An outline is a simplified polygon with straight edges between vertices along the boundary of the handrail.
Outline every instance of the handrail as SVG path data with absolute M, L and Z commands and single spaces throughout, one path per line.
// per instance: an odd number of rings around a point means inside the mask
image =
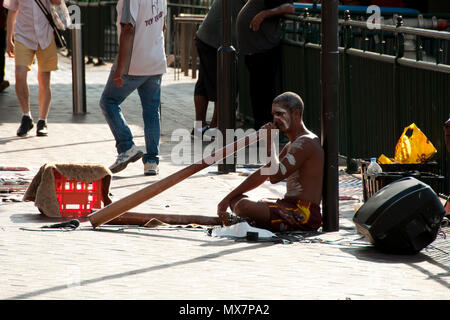
M 185 13 L 181 13 L 177 16 L 180 17 L 198 17 L 203 18 L 207 15 L 203 14 L 197 14 Z
M 177 16 L 173 18 L 174 20 L 175 21 L 179 23 L 189 23 L 193 22 L 198 23 L 202 23 L 204 19 L 204 17 L 181 17 Z
M 170 7 L 178 7 L 185 8 L 196 9 L 200 9 L 209 10 L 209 7 L 205 6 L 195 5 L 184 4 L 174 3 L 167 3 L 167 6 Z
M 426 29 L 409 27 L 402 26 L 396 27 L 398 26 L 384 24 L 380 24 L 377 28 L 377 31 L 381 31 L 396 32 L 427 37 L 433 38 L 437 38 L 446 40 L 450 40 L 450 32 L 444 31 L 438 31 Z M 319 24 L 322 22 L 321 18 L 313 17 L 307 17 L 288 14 L 284 17 L 294 21 Z M 349 26 L 369 29 L 368 24 L 362 21 L 352 20 L 339 19 L 338 22 L 341 25 L 345 26 Z
M 410 17 L 411 16 L 416 16 L 421 12 L 415 9 L 409 8 L 387 7 L 380 6 L 380 12 L 382 16 L 386 15 L 399 14 Z M 368 6 L 364 5 L 338 5 L 338 12 L 344 12 L 349 10 L 353 13 L 358 14 L 366 14 Z M 317 4 L 302 3 L 294 2 L 295 9 L 299 11 L 303 11 L 307 10 L 314 13 L 321 12 L 321 4 Z
M 321 22 L 321 18 L 309 17 L 310 16 L 306 17 L 297 15 L 289 14 L 285 14 L 284 17 L 291 20 L 301 22 L 308 22 L 320 24 Z
M 338 24 L 343 27 L 344 42 L 343 46 L 339 46 L 340 53 L 359 56 L 381 61 L 428 70 L 450 73 L 450 65 L 442 62 L 442 53 L 441 42 L 450 40 L 450 32 L 425 29 L 421 28 L 407 27 L 402 25 L 402 17 L 398 16 L 396 25 L 391 25 L 383 24 L 377 25 L 377 29 L 370 30 L 368 24 L 364 21 L 351 20 L 348 11 L 345 19 L 338 19 Z M 363 37 L 367 32 L 378 33 L 383 37 L 383 33 L 393 33 L 396 37 L 394 54 L 386 54 L 380 46 L 380 52 L 372 51 L 365 49 L 352 48 L 352 44 L 348 44 L 348 36 L 351 36 L 350 27 L 363 29 Z M 405 50 L 405 34 L 419 37 L 417 41 L 420 41 L 420 37 L 425 37 L 433 39 L 438 42 L 438 50 L 436 50 L 435 62 L 431 62 L 423 61 L 421 57 L 421 51 L 416 53 L 416 59 L 412 59 L 404 56 Z M 319 17 L 313 17 L 309 16 L 309 12 L 305 12 L 305 14 L 300 16 L 291 14 L 283 16 L 285 19 L 306 25 L 317 24 L 321 24 L 323 20 Z M 302 40 L 296 40 L 284 39 L 283 41 L 290 44 L 308 47 L 311 43 L 308 34 L 312 31 L 308 26 L 306 31 L 307 35 L 302 37 Z M 320 49 L 321 47 L 319 38 L 319 43 L 312 48 Z M 418 49 L 420 44 L 418 42 Z
M 376 31 L 400 32 L 406 34 L 415 35 L 433 38 L 437 38 L 446 40 L 450 40 L 450 32 L 444 31 L 438 31 L 426 29 L 409 27 L 401 26 L 398 27 L 393 25 L 380 24 Z M 368 28 L 367 23 L 360 21 L 339 19 L 339 24 L 346 26 L 352 26 L 360 28 Z

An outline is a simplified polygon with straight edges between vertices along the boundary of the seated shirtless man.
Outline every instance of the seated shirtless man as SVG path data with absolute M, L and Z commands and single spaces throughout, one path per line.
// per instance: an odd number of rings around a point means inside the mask
M 300 230 L 307 231 L 317 230 L 321 226 L 322 218 L 319 205 L 321 201 L 322 193 L 324 154 L 319 138 L 305 127 L 302 119 L 304 106 L 301 97 L 291 92 L 285 92 L 274 99 L 272 106 L 273 122 L 265 125 L 261 129 L 267 129 L 268 134 L 274 129 L 278 129 L 287 135 L 289 141 L 277 157 L 275 152 L 270 152 L 271 156 L 269 163 L 256 171 L 225 197 L 218 205 L 217 214 L 225 225 L 230 224 L 230 214 L 226 211 L 229 207 L 236 216 L 249 219 L 257 227 L 267 229 L 275 232 Z M 263 184 L 268 178 L 273 185 L 286 179 L 287 191 L 283 199 L 279 199 L 275 202 L 263 201 L 254 202 L 248 199 L 245 193 Z M 268 176 L 269 168 L 276 168 L 272 172 Z M 274 151 L 274 143 L 270 148 Z M 271 140 L 269 135 L 267 141 Z

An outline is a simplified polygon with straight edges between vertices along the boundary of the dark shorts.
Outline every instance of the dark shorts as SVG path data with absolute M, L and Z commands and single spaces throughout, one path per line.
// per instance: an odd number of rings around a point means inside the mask
M 277 232 L 288 231 L 294 231 L 298 230 L 303 231 L 315 231 L 322 225 L 322 217 L 319 206 L 306 201 L 300 200 L 296 203 L 283 199 L 279 199 L 275 202 L 264 201 L 269 206 L 270 212 L 271 231 Z
M 210 101 L 217 101 L 217 88 L 216 84 L 217 80 L 217 49 L 213 47 L 208 45 L 197 38 L 195 38 L 195 41 L 198 53 L 200 63 L 199 64 L 199 76 L 195 86 L 194 95 L 198 96 L 202 96 L 206 97 Z

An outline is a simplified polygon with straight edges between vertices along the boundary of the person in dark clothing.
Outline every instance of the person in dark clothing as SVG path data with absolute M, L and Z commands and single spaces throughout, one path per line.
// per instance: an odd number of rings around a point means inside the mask
M 194 97 L 196 123 L 199 127 L 194 127 L 191 133 L 195 137 L 195 131 L 201 133 L 201 137 L 207 131 L 213 132 L 217 126 L 217 110 L 216 106 L 217 96 L 217 52 L 222 43 L 222 6 L 223 0 L 214 0 L 214 1 L 207 15 L 196 33 L 195 42 L 200 63 L 199 68 L 199 76 L 195 86 Z M 236 17 L 247 0 L 231 0 L 230 4 L 231 8 L 231 40 L 232 44 L 236 49 L 235 30 L 235 23 Z M 209 101 L 214 102 L 214 112 L 210 124 L 207 124 L 206 118 Z
M 272 117 L 271 110 L 272 102 L 275 96 L 276 75 L 280 61 L 280 44 L 282 33 L 280 19 L 281 15 L 294 13 L 293 0 L 249 0 L 240 11 L 238 15 L 236 24 L 237 32 L 237 41 L 240 55 L 244 56 L 246 66 L 249 72 L 249 86 L 251 103 L 254 120 L 254 127 L 256 130 L 266 123 L 271 121 Z

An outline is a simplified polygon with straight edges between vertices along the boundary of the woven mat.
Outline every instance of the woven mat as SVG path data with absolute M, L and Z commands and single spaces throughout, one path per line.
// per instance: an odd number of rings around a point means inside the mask
M 10 167 L 0 166 L 0 205 L 12 202 L 22 202 L 24 194 L 38 170 L 38 168 L 14 167 Z

